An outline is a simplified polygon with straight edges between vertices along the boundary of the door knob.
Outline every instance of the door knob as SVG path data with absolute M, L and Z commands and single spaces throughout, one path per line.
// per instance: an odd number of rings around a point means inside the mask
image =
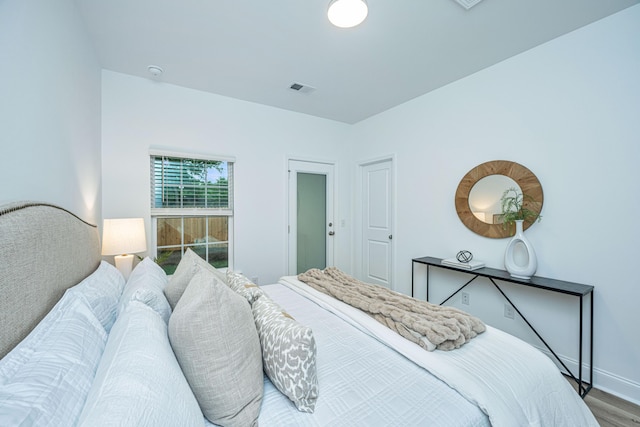
M 388 236 L 389 240 L 392 240 L 392 235 L 390 235 Z
M 329 231 L 328 235 L 331 236 L 333 236 L 335 233 L 333 231 Z

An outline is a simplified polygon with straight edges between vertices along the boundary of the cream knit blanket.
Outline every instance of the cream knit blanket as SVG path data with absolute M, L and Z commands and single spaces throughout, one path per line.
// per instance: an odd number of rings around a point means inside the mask
M 415 299 L 380 286 L 362 282 L 346 274 L 334 267 L 329 267 L 324 270 L 312 269 L 298 275 L 298 279 L 310 286 L 343 302 L 361 310 L 407 339 L 428 350 L 435 348 L 442 350 L 452 350 L 458 348 L 471 339 L 485 331 L 485 324 L 479 319 L 453 307 L 440 306 Z

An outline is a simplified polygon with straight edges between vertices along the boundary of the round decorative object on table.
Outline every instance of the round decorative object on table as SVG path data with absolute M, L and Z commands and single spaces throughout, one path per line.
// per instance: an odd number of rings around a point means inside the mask
M 537 269 L 537 260 L 535 252 L 531 244 L 525 236 L 523 229 L 523 220 L 515 220 L 516 232 L 512 239 L 508 243 L 505 254 L 505 267 L 512 277 L 527 280 L 531 278 L 535 273 Z M 524 252 L 527 259 L 525 264 L 519 264 L 516 262 L 515 251 L 521 248 Z
M 456 258 L 459 262 L 464 263 L 468 263 L 473 259 L 473 255 L 470 251 L 464 250 L 458 252 Z

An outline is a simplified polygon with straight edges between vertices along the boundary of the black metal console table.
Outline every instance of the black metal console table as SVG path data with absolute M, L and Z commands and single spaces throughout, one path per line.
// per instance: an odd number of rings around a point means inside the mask
M 412 259 L 412 298 L 414 294 L 414 267 L 416 263 L 427 265 L 426 294 L 426 300 L 429 301 L 429 271 L 431 266 L 465 273 L 474 276 L 439 304 L 442 305 L 472 282 L 479 277 L 485 277 L 491 282 L 540 340 L 576 383 L 578 387 L 578 392 L 583 399 L 591 389 L 593 380 L 593 294 L 594 286 L 534 276 L 530 280 L 515 279 L 507 271 L 485 267 L 474 270 L 467 270 L 442 264 L 442 259 L 431 257 L 424 257 Z M 525 286 L 532 287 L 579 297 L 579 347 L 578 376 L 574 375 L 556 353 L 537 331 L 498 285 L 495 280 Z M 589 375 L 588 382 L 582 375 L 584 359 L 583 354 L 583 347 L 584 327 L 583 323 L 584 299 L 588 296 L 590 301 L 589 316 L 590 323 L 588 332 L 589 348 Z

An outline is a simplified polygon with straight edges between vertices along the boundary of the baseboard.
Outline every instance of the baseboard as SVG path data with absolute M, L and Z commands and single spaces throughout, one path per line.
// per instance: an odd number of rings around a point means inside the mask
M 594 366 L 592 383 L 593 387 L 630 402 L 640 406 L 640 383 L 635 382 Z M 578 360 L 560 355 L 559 356 L 563 363 L 577 376 L 578 368 Z M 535 346 L 542 352 L 553 360 L 563 373 L 567 374 L 564 369 L 555 359 L 551 353 L 546 348 Z M 588 382 L 589 378 L 589 365 L 585 364 L 582 371 L 583 380 Z
M 640 406 L 640 383 L 635 382 L 606 371 L 595 368 L 594 371 L 594 387 L 632 403 Z

